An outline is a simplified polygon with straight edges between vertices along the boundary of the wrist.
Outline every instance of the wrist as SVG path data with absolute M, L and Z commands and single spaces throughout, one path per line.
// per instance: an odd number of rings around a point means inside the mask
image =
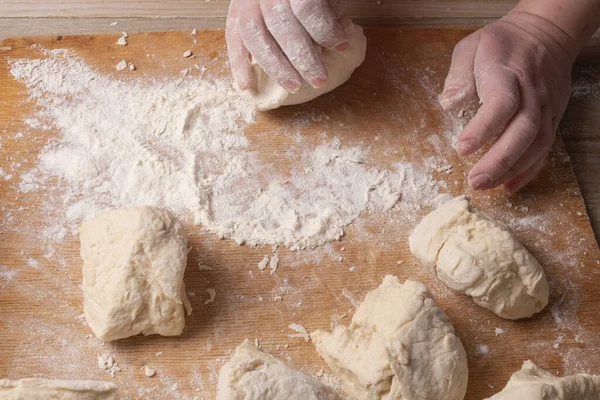
M 521 0 L 516 7 L 512 10 L 510 14 L 517 15 L 533 24 L 548 25 L 543 29 L 547 29 L 551 35 L 555 36 L 568 47 L 569 51 L 578 54 L 600 25 L 600 0 L 573 0 L 566 2 L 563 0 Z

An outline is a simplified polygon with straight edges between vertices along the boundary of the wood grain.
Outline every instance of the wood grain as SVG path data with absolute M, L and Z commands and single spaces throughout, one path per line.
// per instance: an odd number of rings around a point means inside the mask
M 411 216 L 394 210 L 384 216 L 364 215 L 348 228 L 343 240 L 325 249 L 294 253 L 278 248 L 281 262 L 276 274 L 262 273 L 255 266 L 272 248 L 251 248 L 220 239 L 188 224 L 191 250 L 185 281 L 195 312 L 187 319 L 185 332 L 180 338 L 137 337 L 106 344 L 85 337 L 91 332 L 81 319 L 81 273 L 77 239 L 70 235 L 60 243 L 45 243 L 38 236 L 48 218 L 40 206 L 45 192 L 19 193 L 17 177 L 11 182 L 0 182 L 0 265 L 18 275 L 11 281 L 0 279 L 0 377 L 20 378 L 30 376 L 57 378 L 115 380 L 124 396 L 132 398 L 160 398 L 213 397 L 218 369 L 233 348 L 246 338 L 259 338 L 264 349 L 312 375 L 325 366 L 310 343 L 290 338 L 289 323 L 300 323 L 310 331 L 331 326 L 331 316 L 352 315 L 352 305 L 342 293 L 346 288 L 359 300 L 388 273 L 425 282 L 442 308 L 448 313 L 468 353 L 470 372 L 467 399 L 477 400 L 495 393 L 526 358 L 556 373 L 600 372 L 600 317 L 596 311 L 600 296 L 594 278 L 599 272 L 600 255 L 564 145 L 558 137 L 545 169 L 525 191 L 508 200 L 502 192 L 470 193 L 464 175 L 474 161 L 458 159 L 449 142 L 457 117 L 443 114 L 435 99 L 443 83 L 453 45 L 471 31 L 464 29 L 373 29 L 366 31 L 370 41 L 369 58 L 347 85 L 306 105 L 260 114 L 256 123 L 245 132 L 252 146 L 281 173 L 289 170 L 289 160 L 273 156 L 295 144 L 291 139 L 300 125 L 307 144 L 315 145 L 338 137 L 344 146 L 371 146 L 369 165 L 383 169 L 404 158 L 419 166 L 428 155 L 446 159 L 454 166 L 452 174 L 434 173 L 436 179 L 445 181 L 450 194 L 471 193 L 475 203 L 502 221 L 515 227 L 517 236 L 544 265 L 551 287 L 551 303 L 542 313 L 526 321 L 506 321 L 474 305 L 471 300 L 448 290 L 415 262 L 407 247 L 407 234 L 426 208 Z M 14 140 L 14 133 L 27 129 L 23 121 L 36 106 L 27 100 L 26 89 L 8 75 L 7 59 L 37 56 L 31 44 L 54 48 L 69 48 L 105 74 L 114 74 L 115 54 L 136 63 L 135 76 L 174 77 L 191 62 L 180 57 L 165 57 L 166 52 L 180 54 L 190 46 L 189 32 L 131 34 L 129 47 L 114 50 L 115 35 L 8 39 L 2 45 L 12 49 L 0 52 L 1 131 L 0 167 L 8 171 L 18 159 L 17 175 L 30 169 L 43 145 L 58 134 L 52 129 Z M 199 32 L 195 53 L 215 59 L 210 72 L 227 77 L 223 32 Z M 589 103 L 590 92 L 571 106 L 562 129 L 593 131 L 594 119 L 586 119 Z M 96 366 L 96 355 L 110 352 L 124 369 L 112 378 Z M 216 288 L 216 301 L 205 307 L 206 288 Z M 145 377 L 141 368 L 146 364 L 158 370 L 155 378 Z M 145 56 L 152 53 L 165 60 L 164 67 Z M 479 351 L 481 343 L 490 346 L 488 355 Z M 39 268 L 30 267 L 29 259 L 40 260 Z M 200 272 L 199 261 L 213 269 Z M 504 328 L 504 335 L 496 336 L 495 328 Z M 51 246 L 56 254 L 45 259 Z

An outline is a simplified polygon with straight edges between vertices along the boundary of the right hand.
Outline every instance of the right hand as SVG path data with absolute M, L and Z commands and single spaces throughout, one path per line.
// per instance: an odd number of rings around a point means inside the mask
M 235 84 L 239 90 L 251 89 L 257 85 L 250 64 L 250 55 L 263 70 L 283 87 L 292 93 L 299 90 L 304 80 L 315 88 L 323 87 L 327 78 L 327 71 L 320 57 L 319 47 L 332 48 L 342 51 L 348 48 L 347 35 L 344 29 L 342 20 L 338 12 L 340 0 L 231 0 L 226 29 L 226 37 L 231 67 Z

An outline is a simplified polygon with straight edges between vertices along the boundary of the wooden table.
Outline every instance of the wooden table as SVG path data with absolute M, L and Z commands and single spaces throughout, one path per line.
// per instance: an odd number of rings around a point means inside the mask
M 289 322 L 303 323 L 309 330 L 328 327 L 331 314 L 352 313 L 351 305 L 342 295 L 342 288 L 351 288 L 358 299 L 377 285 L 383 273 L 397 273 L 402 279 L 417 278 L 430 286 L 438 302 L 450 315 L 469 354 L 471 380 L 468 400 L 498 391 L 486 385 L 502 386 L 517 366 L 513 348 L 532 342 L 530 338 L 540 335 L 534 346 L 519 351 L 519 357 L 535 357 L 555 372 L 600 371 L 593 368 L 599 356 L 599 325 L 594 312 L 598 299 L 593 280 L 600 256 L 577 196 L 578 189 L 570 177 L 563 147 L 559 142 L 551 161 L 556 171 L 546 176 L 514 204 L 527 206 L 530 193 L 538 193 L 553 175 L 567 185 L 567 220 L 574 221 L 574 232 L 560 228 L 560 221 L 553 220 L 545 228 L 555 229 L 559 237 L 583 241 L 571 259 L 556 260 L 547 251 L 554 241 L 530 227 L 517 233 L 546 267 L 550 275 L 553 293 L 549 309 L 533 320 L 518 324 L 500 320 L 443 287 L 410 261 L 404 233 L 396 239 L 397 249 L 390 253 L 376 247 L 364 248 L 358 243 L 345 244 L 347 261 L 366 266 L 359 282 L 345 271 L 329 276 L 321 269 L 335 267 L 335 263 L 303 265 L 296 270 L 285 269 L 285 262 L 277 277 L 260 275 L 251 283 L 235 273 L 240 256 L 238 247 L 202 235 L 191 238 L 193 247 L 219 249 L 211 254 L 191 253 L 190 266 L 201 261 L 218 270 L 201 272 L 191 267 L 186 275 L 186 284 L 199 294 L 207 287 L 217 288 L 217 300 L 212 306 L 204 307 L 200 296 L 193 299 L 195 310 L 182 339 L 136 337 L 105 346 L 84 336 L 90 332 L 85 323 L 73 322 L 81 304 L 78 244 L 73 240 L 61 248 L 69 267 L 53 267 L 41 274 L 35 271 L 25 272 L 25 283 L 33 288 L 42 276 L 52 283 L 30 298 L 15 294 L 14 290 L 0 288 L 0 354 L 8 364 L 0 363 L 0 376 L 23 377 L 27 375 L 97 379 L 111 379 L 92 364 L 96 354 L 108 352 L 116 353 L 126 372 L 117 374 L 115 381 L 133 397 L 144 397 L 137 384 L 148 382 L 139 368 L 145 364 L 158 367 L 159 374 L 148 388 L 159 388 L 147 394 L 151 398 L 158 393 L 173 398 L 194 395 L 208 396 L 223 356 L 241 340 L 243 335 L 262 338 L 265 349 L 281 357 L 290 356 L 297 367 L 314 374 L 321 366 L 310 345 L 287 337 Z M 228 2 L 178 1 L 62 1 L 48 2 L 11 0 L 0 3 L 0 36 L 12 36 L 151 31 L 223 27 Z M 561 127 L 565 146 L 569 154 L 595 231 L 600 232 L 600 107 L 600 63 L 593 55 L 598 49 L 591 46 L 575 68 L 575 92 Z M 480 25 L 500 17 L 512 7 L 515 1 L 386 1 L 348 0 L 348 13 L 365 25 Z M 268 303 L 269 307 L 245 306 L 242 300 L 256 297 L 256 287 L 279 290 L 283 279 L 288 279 L 291 287 L 306 289 L 302 310 L 293 309 L 299 294 L 284 298 L 284 304 Z M 13 254 L 23 249 L 41 258 L 42 250 L 28 250 L 26 237 L 19 237 L 9 243 L 0 241 L 0 254 Z M 244 273 L 262 259 L 264 250 L 244 249 Z M 227 302 L 249 309 L 248 318 L 238 320 L 228 311 Z M 482 204 L 499 209 L 506 203 L 501 197 L 483 198 L 478 198 Z M 549 192 L 541 195 L 544 204 L 556 214 L 559 206 Z M 22 268 L 22 258 L 13 256 L 0 262 L 12 268 Z M 214 340 L 234 323 L 242 334 L 224 336 L 220 342 Z M 272 334 L 256 327 L 253 318 L 276 327 Z M 58 337 L 57 322 L 73 330 L 67 337 Z M 488 357 L 478 352 L 480 343 L 491 344 L 492 354 Z M 519 216 L 517 211 L 503 210 L 498 217 Z M 503 327 L 507 335 L 495 337 L 493 327 Z M 467 32 L 448 34 L 448 44 Z M 404 268 L 399 272 L 395 260 L 405 258 Z M 282 309 L 296 314 L 292 317 L 279 315 Z M 37 320 L 56 321 L 47 328 Z M 284 261 L 294 260 L 293 255 L 281 254 Z M 222 271 L 235 274 L 233 280 L 223 276 Z M 76 44 L 76 40 L 67 38 L 63 45 Z M 58 293 L 59 303 L 53 303 L 53 293 Z M 48 310 L 47 302 L 60 305 Z M 12 336 L 2 336 L 8 327 Z M 182 359 L 188 364 L 184 369 L 180 367 Z M 383 42 L 386 36 L 373 34 Z M 283 343 L 289 343 L 289 349 L 282 349 Z M 569 243 L 558 241 L 559 248 Z M 315 288 L 313 278 L 321 281 Z
M 464 297 L 449 290 L 416 263 L 408 251 L 407 236 L 412 226 L 427 210 L 411 213 L 409 218 L 397 210 L 383 216 L 366 216 L 349 228 L 342 242 L 311 252 L 293 253 L 284 248 L 277 249 L 281 262 L 275 275 L 258 271 L 257 264 L 272 248 L 253 248 L 222 240 L 188 223 L 191 251 L 185 281 L 194 309 L 181 338 L 135 337 L 107 344 L 87 336 L 90 332 L 85 322 L 76 317 L 81 314 L 81 278 L 78 240 L 72 236 L 52 246 L 64 260 L 63 264 L 46 259 L 47 246 L 35 239 L 44 225 L 39 192 L 20 193 L 11 185 L 0 186 L 0 209 L 13 211 L 18 226 L 20 218 L 27 229 L 5 229 L 0 237 L 0 252 L 5 269 L 17 271 L 18 278 L 0 288 L 0 376 L 19 377 L 32 376 L 79 379 L 112 379 L 96 367 L 96 354 L 113 353 L 123 370 L 113 380 L 129 398 L 189 398 L 193 396 L 212 397 L 219 366 L 244 338 L 261 339 L 263 348 L 311 375 L 325 367 L 310 343 L 290 338 L 289 323 L 300 323 L 310 331 L 331 327 L 332 317 L 353 314 L 351 297 L 359 301 L 389 273 L 428 284 L 438 304 L 448 313 L 469 356 L 470 380 L 467 400 L 477 400 L 495 393 L 527 357 L 557 373 L 599 372 L 597 360 L 600 355 L 600 320 L 595 309 L 600 296 L 593 278 L 599 271 L 600 253 L 585 213 L 584 206 L 562 142 L 558 138 L 546 170 L 525 190 L 509 202 L 500 191 L 473 194 L 475 202 L 493 215 L 515 227 L 517 235 L 545 267 L 552 290 L 549 308 L 532 319 L 516 322 L 503 320 Z M 351 81 L 334 92 L 305 105 L 262 114 L 246 133 L 252 147 L 272 155 L 291 146 L 299 125 L 304 138 L 312 144 L 339 136 L 345 145 L 371 145 L 369 165 L 387 169 L 401 158 L 420 164 L 426 155 L 442 156 L 454 166 L 451 175 L 436 171 L 435 178 L 446 181 L 447 191 L 455 195 L 470 193 L 463 177 L 473 160 L 460 160 L 449 144 L 449 127 L 455 126 L 453 116 L 444 116 L 436 101 L 453 46 L 469 29 L 439 29 L 368 30 L 370 56 Z M 11 50 L 0 55 L 0 91 L 6 95 L 0 114 L 0 129 L 19 132 L 33 104 L 27 103 L 24 88 L 7 75 L 6 59 L 31 55 L 33 42 L 51 48 L 72 48 L 103 73 L 115 74 L 113 52 L 120 52 L 136 63 L 139 73 L 176 76 L 187 59 L 159 56 L 166 51 L 181 54 L 191 46 L 189 33 L 130 34 L 129 47 L 114 49 L 117 35 L 48 37 L 4 41 Z M 211 66 L 217 74 L 226 74 L 223 32 L 199 32 L 195 49 L 200 64 L 217 59 Z M 0 166 L 24 154 L 33 162 L 42 144 L 57 133 L 50 129 L 17 141 L 10 137 L 4 138 Z M 288 171 L 290 159 L 270 156 L 271 170 Z M 216 288 L 216 302 L 205 306 L 205 289 Z M 145 364 L 158 370 L 156 378 L 145 378 L 142 368 Z M 145 55 L 155 52 L 165 63 L 159 66 Z M 585 105 L 593 93 L 574 97 Z M 316 112 L 326 113 L 327 118 L 306 119 Z M 290 123 L 295 120 L 311 121 L 307 126 Z M 596 79 L 597 70 L 580 74 Z M 200 261 L 212 270 L 198 270 Z M 496 335 L 496 328 L 503 329 L 504 334 Z M 276 140 L 269 133 L 278 130 Z M 578 124 L 591 123 L 579 118 Z
M 223 29 L 229 1 L 220 0 L 179 0 L 175 1 L 141 0 L 122 1 L 118 0 L 71 0 L 67 1 L 5 0 L 0 3 L 0 39 L 5 37 L 105 33 L 165 31 L 200 29 Z M 420 0 L 347 0 L 346 13 L 365 26 L 481 26 L 503 16 L 516 4 L 518 0 L 433 0 L 424 2 Z M 593 91 L 574 97 L 561 127 L 565 144 L 582 191 L 596 237 L 600 236 L 600 185 L 597 178 L 600 174 L 600 97 Z M 585 74 L 585 82 L 599 84 L 598 68 L 600 49 L 600 31 L 591 41 L 585 52 L 595 55 L 581 59 L 575 71 L 575 80 Z M 111 22 L 118 22 L 118 26 L 111 26 Z

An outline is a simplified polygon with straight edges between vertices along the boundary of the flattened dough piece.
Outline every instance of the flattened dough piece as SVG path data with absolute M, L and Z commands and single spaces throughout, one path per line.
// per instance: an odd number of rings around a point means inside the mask
M 187 260 L 187 239 L 182 226 L 168 210 L 145 206 L 135 208 L 110 211 L 82 224 L 80 229 L 81 255 L 83 259 L 83 279 L 84 313 L 88 324 L 96 336 L 106 342 L 140 334 L 146 335 L 157 334 L 165 336 L 181 335 L 185 322 L 184 307 L 190 314 L 191 308 L 185 293 L 183 278 Z
M 16 380 L 0 379 L 0 399 L 5 400 L 45 400 L 49 399 L 72 400 L 117 400 L 117 387 L 114 383 L 100 381 L 50 380 L 35 378 L 28 378 L 26 379 Z
M 360 66 L 365 59 L 367 40 L 360 25 L 352 25 L 348 27 L 349 35 L 349 48 L 345 51 L 323 49 L 321 55 L 324 64 L 328 72 L 328 79 L 323 87 L 316 89 L 305 82 L 297 93 L 292 94 L 280 86 L 277 82 L 273 80 L 252 60 L 251 66 L 257 82 L 257 88 L 242 91 L 243 96 L 256 105 L 256 109 L 263 110 L 273 109 L 283 106 L 305 103 L 337 88 L 349 80 L 354 70 Z
M 467 389 L 468 373 L 466 353 L 447 316 L 435 303 L 426 287 L 418 282 L 407 280 L 402 285 L 396 276 L 387 275 L 380 286 L 369 293 L 357 310 L 349 326 L 337 326 L 332 333 L 318 330 L 310 335 L 319 354 L 342 380 L 345 389 L 354 398 L 364 400 L 418 400 L 462 400 Z
M 219 374 L 217 400 L 342 400 L 332 389 L 316 380 L 288 366 L 276 358 L 257 349 L 246 341 L 237 347 L 233 356 L 221 369 Z
M 529 317 L 543 309 L 548 303 L 549 287 L 542 267 L 538 262 L 516 238 L 509 228 L 497 222 L 471 206 L 465 197 L 461 196 L 452 200 L 429 214 L 419 223 L 409 237 L 410 250 L 420 261 L 426 267 L 436 274 L 439 279 L 452 289 L 471 296 L 476 304 L 492 311 L 501 317 L 512 320 Z
M 512 375 L 504 389 L 487 400 L 595 400 L 600 399 L 600 376 L 584 374 L 578 374 L 560 378 L 538 367 L 532 361 L 528 360 L 523 363 L 521 369 Z

